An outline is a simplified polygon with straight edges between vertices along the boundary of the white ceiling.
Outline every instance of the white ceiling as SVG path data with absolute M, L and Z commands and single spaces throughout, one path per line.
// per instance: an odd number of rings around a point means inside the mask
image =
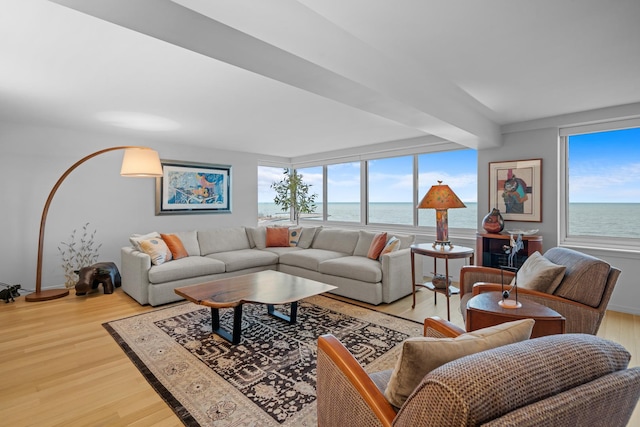
M 270 0 L 52 0 L 0 0 L 0 120 L 50 124 L 119 135 L 289 157 L 432 135 L 475 148 L 499 146 L 501 125 L 640 101 L 640 0 Z M 138 113 L 168 119 L 159 130 L 137 130 L 115 126 L 104 118 L 111 112 Z

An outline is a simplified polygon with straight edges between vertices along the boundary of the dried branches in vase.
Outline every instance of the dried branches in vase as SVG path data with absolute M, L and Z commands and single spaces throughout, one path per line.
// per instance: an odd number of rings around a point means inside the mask
M 65 280 L 65 288 L 73 288 L 78 280 L 78 276 L 76 272 L 85 266 L 89 266 L 95 263 L 99 257 L 99 250 L 102 244 L 96 246 L 94 238 L 97 230 L 89 231 L 89 222 L 82 227 L 82 233 L 76 242 L 76 236 L 77 230 L 73 229 L 68 242 L 61 242 L 62 247 L 57 246 L 62 258 L 62 266 L 64 270 Z

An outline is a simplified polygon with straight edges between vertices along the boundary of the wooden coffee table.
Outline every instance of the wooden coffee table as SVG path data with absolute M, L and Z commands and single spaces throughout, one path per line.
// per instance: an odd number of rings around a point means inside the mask
M 511 308 L 503 308 L 497 303 L 502 299 L 501 292 L 486 292 L 475 296 L 469 300 L 467 304 L 466 321 L 466 327 L 467 331 L 472 331 L 511 321 L 529 318 L 535 319 L 535 324 L 532 331 L 531 338 L 555 334 L 561 334 L 565 333 L 565 318 L 554 310 L 545 306 L 529 300 L 519 299 L 523 306 L 517 309 Z
M 246 303 L 266 304 L 268 313 L 292 324 L 296 323 L 297 311 L 297 302 L 301 299 L 336 289 L 335 286 L 270 270 L 255 273 L 212 281 L 196 285 L 176 288 L 175 293 L 196 304 L 211 307 L 213 332 L 237 345 L 241 340 L 242 305 Z M 233 330 L 231 334 L 220 327 L 219 308 L 234 308 Z M 274 304 L 286 304 L 291 303 L 289 316 L 274 309 Z

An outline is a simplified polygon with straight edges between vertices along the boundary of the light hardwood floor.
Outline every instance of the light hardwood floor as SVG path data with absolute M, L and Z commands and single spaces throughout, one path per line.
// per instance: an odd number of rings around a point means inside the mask
M 14 303 L 0 303 L 0 323 L 2 330 L 0 337 L 0 425 L 13 426 L 178 426 L 182 425 L 172 411 L 154 391 L 120 348 L 101 325 L 105 322 L 146 312 L 154 308 L 141 306 L 119 289 L 112 295 L 93 293 L 83 297 L 70 296 L 54 301 L 27 303 L 22 296 Z M 638 366 L 640 351 L 640 316 L 608 312 L 598 335 L 619 342 L 633 354 L 631 365 Z M 434 315 L 446 318 L 445 298 L 438 294 L 438 305 L 433 305 L 433 292 L 422 290 L 417 293 L 418 304 L 415 310 L 411 309 L 411 296 L 393 303 L 371 308 L 419 321 Z M 461 326 L 462 322 L 458 309 L 459 299 L 454 296 L 451 300 L 452 321 Z M 636 409 L 630 425 L 640 427 L 640 410 Z

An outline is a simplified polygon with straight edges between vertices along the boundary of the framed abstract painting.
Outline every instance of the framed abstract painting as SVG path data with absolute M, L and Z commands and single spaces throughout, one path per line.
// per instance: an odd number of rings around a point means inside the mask
M 504 220 L 542 222 L 541 173 L 542 159 L 523 160 L 496 162 L 489 163 L 489 210 L 496 208 L 500 210 Z
M 231 166 L 200 163 L 184 162 L 169 160 L 161 160 L 163 176 L 156 178 L 156 215 L 185 214 L 225 213 L 231 213 Z

